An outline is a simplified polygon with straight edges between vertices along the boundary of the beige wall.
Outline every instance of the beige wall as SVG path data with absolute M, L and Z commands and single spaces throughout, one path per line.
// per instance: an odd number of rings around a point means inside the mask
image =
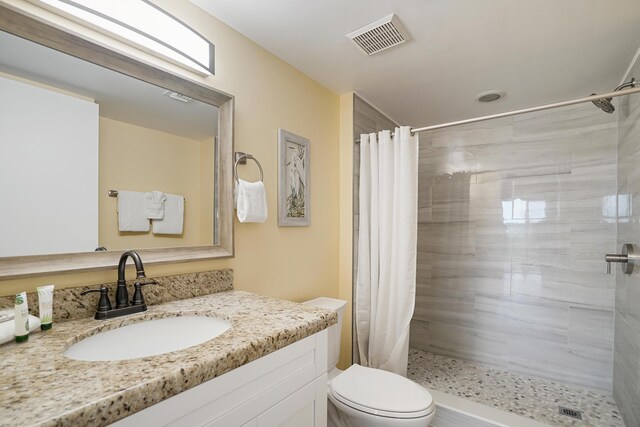
M 214 230 L 214 222 L 212 219 L 214 215 L 214 175 L 213 166 L 215 162 L 215 138 L 208 141 L 203 141 L 200 145 L 200 164 L 199 171 L 200 175 L 199 184 L 200 191 L 199 200 L 200 206 L 199 210 L 200 214 L 200 231 L 201 235 L 208 239 L 208 236 L 213 236 Z
M 235 270 L 234 288 L 299 301 L 319 296 L 338 297 L 340 166 L 339 150 L 340 100 L 338 96 L 219 21 L 185 0 L 162 0 L 157 3 L 216 44 L 216 76 L 202 78 L 139 52 L 134 53 L 140 58 L 234 95 L 236 99 L 235 134 L 235 149 L 254 154 L 263 164 L 269 209 L 269 218 L 265 224 L 235 224 L 235 259 L 153 266 L 147 268 L 149 275 L 164 275 L 229 267 Z M 277 128 L 282 128 L 311 139 L 311 213 L 312 223 L 310 227 L 278 227 L 276 215 L 277 179 Z M 32 291 L 41 283 L 54 283 L 61 288 L 114 280 L 115 270 L 35 278 L 0 282 L 1 295 L 26 290 Z M 22 8 L 34 7 L 23 0 L 5 0 L 8 4 Z M 240 174 L 248 178 L 255 177 L 253 167 L 242 167 Z M 89 31 L 60 19 L 62 25 L 82 33 Z M 130 48 L 118 46 L 121 50 L 133 52 Z M 119 45 L 111 40 L 104 40 L 110 45 Z
M 99 178 L 99 244 L 110 250 L 126 250 L 132 248 L 154 248 L 201 245 L 209 245 L 213 243 L 212 224 L 212 198 L 202 199 L 205 190 L 201 188 L 203 184 L 207 184 L 210 191 L 213 187 L 213 158 L 201 155 L 212 151 L 212 140 L 199 141 L 102 117 L 100 121 Z M 116 189 L 145 192 L 155 190 L 184 196 L 186 200 L 183 233 L 179 235 L 154 235 L 151 228 L 149 232 L 118 232 L 117 199 L 108 196 L 108 189 Z M 212 178 L 203 182 L 207 176 Z

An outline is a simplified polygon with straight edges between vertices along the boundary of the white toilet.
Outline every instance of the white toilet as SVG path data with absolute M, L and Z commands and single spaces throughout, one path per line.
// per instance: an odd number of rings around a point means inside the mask
M 328 427 L 428 427 L 435 414 L 435 406 L 431 395 L 425 388 L 406 378 L 390 372 L 361 366 L 356 364 L 343 371 L 336 368 L 339 357 L 341 328 L 346 301 L 322 297 L 304 303 L 312 306 L 336 311 L 338 315 L 338 323 L 328 329 Z

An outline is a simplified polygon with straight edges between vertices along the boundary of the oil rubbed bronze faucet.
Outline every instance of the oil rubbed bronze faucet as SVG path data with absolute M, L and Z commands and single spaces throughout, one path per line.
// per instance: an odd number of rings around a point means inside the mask
M 81 295 L 93 292 L 100 292 L 100 297 L 95 317 L 95 319 L 100 320 L 109 319 L 125 315 L 146 311 L 147 307 L 141 290 L 142 286 L 149 285 L 158 285 L 155 280 L 141 281 L 141 279 L 146 279 L 143 263 L 138 253 L 134 251 L 128 251 L 123 253 L 119 260 L 118 269 L 118 278 L 116 292 L 116 307 L 112 309 L 108 296 L 108 290 L 104 285 L 100 289 L 84 291 Z M 126 262 L 129 257 L 132 259 L 136 268 L 136 281 L 134 284 L 134 294 L 130 303 L 128 299 L 128 293 L 125 272 Z

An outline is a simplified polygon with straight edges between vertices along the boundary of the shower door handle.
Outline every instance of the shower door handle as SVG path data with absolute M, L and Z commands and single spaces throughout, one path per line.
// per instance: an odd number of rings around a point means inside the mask
M 624 274 L 632 274 L 634 270 L 635 265 L 640 265 L 640 256 L 636 250 L 635 246 L 629 243 L 625 243 L 622 247 L 622 253 L 618 254 L 605 254 L 605 261 L 607 264 L 607 274 L 611 274 L 611 263 L 621 263 L 622 270 Z

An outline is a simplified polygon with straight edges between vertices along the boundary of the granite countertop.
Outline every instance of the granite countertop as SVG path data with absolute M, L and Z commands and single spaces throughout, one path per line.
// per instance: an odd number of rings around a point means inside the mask
M 226 291 L 200 297 L 151 306 L 147 312 L 105 321 L 98 321 L 88 318 L 54 324 L 52 331 L 33 333 L 27 343 L 0 346 L 0 426 L 37 425 L 47 426 L 78 425 L 104 426 L 109 424 L 322 330 L 337 322 L 337 315 L 332 312 L 291 302 L 240 291 Z M 233 328 L 212 340 L 190 348 L 160 355 L 124 361 L 88 362 L 68 359 L 63 354 L 68 347 L 80 339 L 98 332 L 145 319 L 176 316 L 181 315 L 205 315 L 229 319 Z

